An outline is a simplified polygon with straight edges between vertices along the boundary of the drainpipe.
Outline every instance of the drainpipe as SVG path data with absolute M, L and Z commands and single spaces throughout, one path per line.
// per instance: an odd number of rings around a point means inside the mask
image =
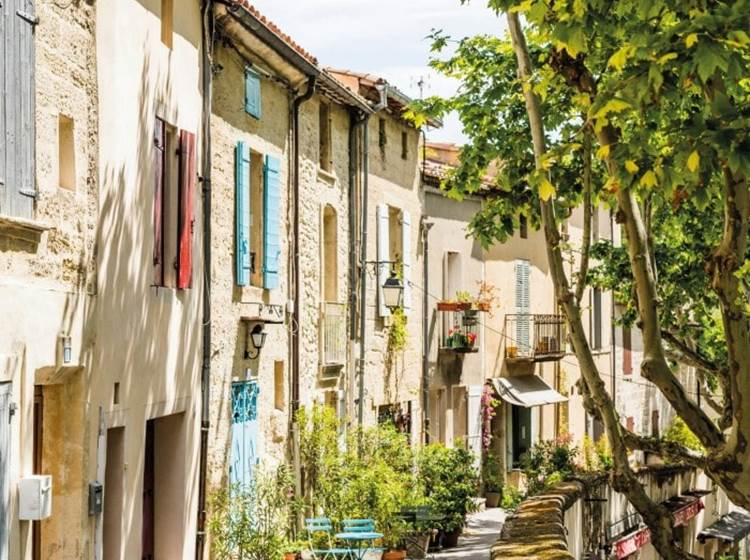
M 213 23 L 212 10 L 212 0 L 203 0 L 202 41 L 202 79 L 203 101 L 202 113 L 203 161 L 202 177 L 203 211 L 203 308 L 201 388 L 201 423 L 199 469 L 198 508 L 196 543 L 196 560 L 203 560 L 206 537 L 206 499 L 208 440 L 210 424 L 210 414 L 211 318 L 211 132 L 210 126 L 212 81 L 212 72 L 210 51 L 212 44 Z
M 367 271 L 366 267 L 367 257 L 368 209 L 369 158 L 369 114 L 363 120 L 363 152 L 362 159 L 363 175 L 361 211 L 362 217 L 362 227 L 360 253 L 360 333 L 358 395 L 357 401 L 358 411 L 358 425 L 362 429 L 364 418 L 364 382 L 366 347 L 366 329 L 367 293 L 366 289 L 367 279 Z M 388 90 L 388 84 L 377 85 L 380 95 L 380 101 L 371 109 L 373 114 L 385 108 L 387 104 Z M 362 451 L 361 438 L 361 429 L 359 450 Z
M 423 248 L 423 315 L 422 319 L 423 339 L 422 387 L 423 432 L 423 443 L 428 444 L 429 440 L 430 419 L 429 402 L 429 358 L 431 342 L 429 335 L 429 232 L 435 223 L 427 221 L 423 221 L 422 226 Z

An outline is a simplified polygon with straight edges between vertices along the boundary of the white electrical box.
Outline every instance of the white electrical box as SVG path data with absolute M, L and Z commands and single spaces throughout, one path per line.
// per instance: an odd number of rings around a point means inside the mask
M 22 478 L 19 483 L 19 520 L 39 520 L 47 518 L 51 516 L 52 508 L 52 477 L 49 475 L 33 475 Z

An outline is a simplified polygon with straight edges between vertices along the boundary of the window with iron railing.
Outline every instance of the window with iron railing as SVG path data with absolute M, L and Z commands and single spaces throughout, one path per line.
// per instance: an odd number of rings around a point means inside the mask
M 567 331 L 564 316 L 555 314 L 536 314 L 521 313 L 505 315 L 505 333 L 506 339 L 505 354 L 506 360 L 529 361 L 548 361 L 561 359 L 565 353 L 565 340 Z

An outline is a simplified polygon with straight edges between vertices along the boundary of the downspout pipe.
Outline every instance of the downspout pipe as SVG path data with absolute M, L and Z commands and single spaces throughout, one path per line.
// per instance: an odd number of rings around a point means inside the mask
M 422 382 L 423 438 L 423 443 L 428 444 L 429 442 L 430 425 L 429 392 L 429 362 L 431 342 L 429 332 L 429 233 L 434 224 L 433 222 L 423 221 L 422 226 L 423 248 L 423 315 L 422 319 L 423 341 Z
M 203 167 L 202 171 L 203 243 L 202 352 L 201 383 L 201 418 L 198 501 L 198 510 L 195 559 L 203 560 L 206 537 L 206 507 L 208 442 L 210 423 L 210 385 L 211 363 L 211 244 L 211 170 L 212 166 L 211 155 L 211 143 L 212 67 L 210 51 L 212 47 L 213 25 L 213 0 L 203 0 L 202 5 L 203 16 L 202 27 L 202 90 L 203 94 L 202 119 L 202 155 Z
M 299 120 L 299 109 L 302 104 L 312 98 L 316 87 L 317 75 L 313 75 L 308 78 L 306 91 L 301 95 L 295 98 L 292 105 L 293 131 L 293 168 L 294 232 L 293 236 L 294 242 L 294 302 L 292 340 L 292 358 L 293 362 L 292 371 L 292 396 L 291 400 L 292 416 L 292 423 L 294 423 L 300 400 L 300 376 L 299 372 L 300 356 L 300 282 L 301 278 L 300 271 L 299 233 L 300 225 L 299 209 L 300 183 Z
M 388 84 L 380 84 L 378 88 L 380 95 L 379 103 L 372 107 L 372 113 L 366 115 L 363 121 L 362 154 L 362 168 L 363 172 L 361 213 L 362 223 L 360 254 L 360 339 L 358 373 L 358 396 L 357 401 L 358 423 L 360 430 L 360 440 L 359 451 L 362 452 L 361 429 L 364 424 L 364 386 L 366 351 L 367 287 L 367 264 L 369 176 L 369 116 L 387 107 L 388 91 Z

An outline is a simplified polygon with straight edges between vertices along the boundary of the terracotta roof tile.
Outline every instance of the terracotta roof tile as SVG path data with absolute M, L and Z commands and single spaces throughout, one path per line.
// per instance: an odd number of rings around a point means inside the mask
M 318 62 L 316 57 L 297 43 L 287 34 L 286 34 L 273 22 L 260 13 L 255 7 L 250 4 L 248 0 L 235 0 L 236 4 L 242 7 L 256 18 L 272 32 L 312 64 L 317 66 Z

